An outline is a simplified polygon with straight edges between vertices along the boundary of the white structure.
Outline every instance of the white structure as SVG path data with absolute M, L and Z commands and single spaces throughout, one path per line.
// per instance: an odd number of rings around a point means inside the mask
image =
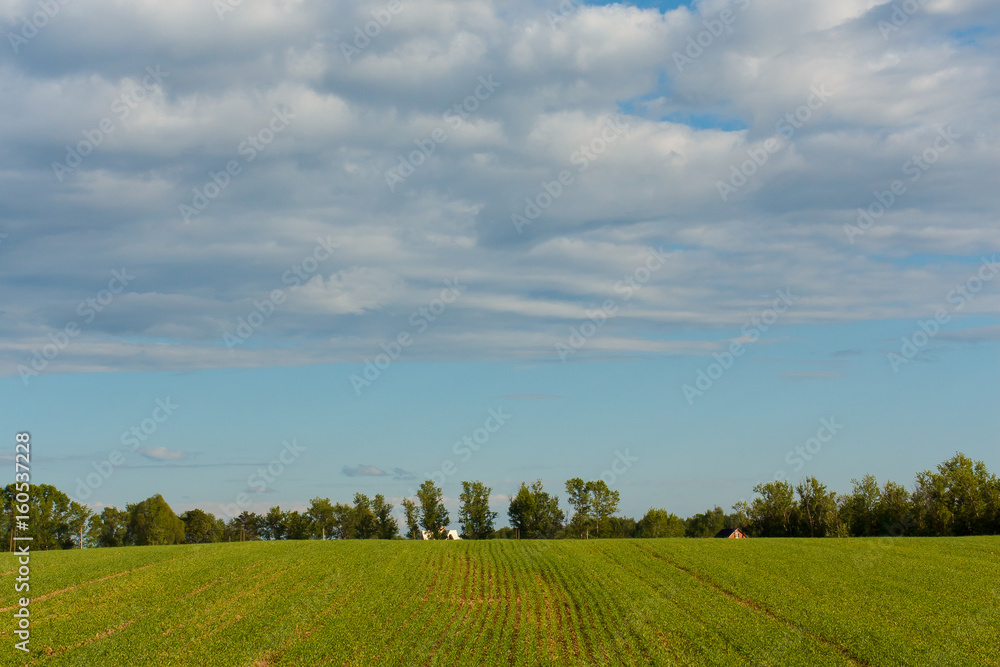
M 460 540 L 462 539 L 459 535 L 457 530 L 446 530 L 442 527 L 441 531 L 446 533 L 446 540 Z M 421 530 L 420 532 L 423 540 L 431 540 L 431 533 L 425 530 Z

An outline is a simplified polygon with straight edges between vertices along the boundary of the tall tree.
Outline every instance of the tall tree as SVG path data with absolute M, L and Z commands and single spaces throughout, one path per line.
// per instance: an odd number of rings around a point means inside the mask
M 316 498 L 311 499 L 309 508 L 307 509 L 306 514 L 311 523 L 313 535 L 322 539 L 332 539 L 335 535 L 335 523 L 334 508 L 329 498 Z
M 852 536 L 878 536 L 880 528 L 879 524 L 878 507 L 881 500 L 881 492 L 876 479 L 873 475 L 867 474 L 861 480 L 851 479 L 853 488 L 851 494 L 844 497 L 841 510 L 843 522 L 847 524 Z
M 356 513 L 354 507 L 348 504 L 337 502 L 333 507 L 335 534 L 338 539 L 357 539 L 356 520 Z
M 284 518 L 284 514 L 278 505 L 270 508 L 263 520 L 264 531 L 263 533 L 264 539 L 273 540 L 280 540 L 285 537 L 286 529 Z
M 364 494 L 356 493 L 354 499 L 354 521 L 357 539 L 369 539 L 377 537 L 378 528 L 377 523 L 377 519 L 371 505 L 371 500 Z
M 407 537 L 410 539 L 419 539 L 419 509 L 414 501 L 408 498 L 403 498 L 402 503 L 404 511 L 405 522 L 407 527 Z
M 797 534 L 806 537 L 816 537 L 837 536 L 839 532 L 836 494 L 828 491 L 826 486 L 820 483 L 814 476 L 810 476 L 797 485 L 796 490 L 799 496 L 799 500 L 797 508 L 798 520 Z
M 53 486 L 44 484 L 12 484 L 7 485 L 3 490 L 3 528 L 8 548 L 13 551 L 13 539 L 15 532 L 32 538 L 32 550 L 68 549 L 73 548 L 78 532 L 70 527 L 71 507 L 72 500 L 64 493 Z M 16 516 L 28 515 L 27 530 L 16 530 L 17 522 Z M 29 499 L 27 503 L 17 500 L 20 493 L 23 500 L 25 493 Z
M 307 514 L 296 511 L 286 511 L 284 514 L 284 523 L 286 530 L 286 539 L 291 540 L 306 540 L 310 538 L 312 533 L 312 524 Z
M 985 498 L 987 509 L 987 522 L 982 532 L 985 534 L 1000 534 L 1000 477 L 991 475 L 991 478 L 982 488 L 983 497 Z
M 685 537 L 685 522 L 674 514 L 668 512 L 664 509 L 650 508 L 636 526 L 636 536 L 642 538 L 652 538 Z
M 593 515 L 595 523 L 595 533 L 600 537 L 600 527 L 602 522 L 606 520 L 617 512 L 620 499 L 620 493 L 616 490 L 612 490 L 607 486 L 606 482 L 603 480 L 592 481 L 587 483 L 587 487 L 590 493 Z
M 534 518 L 537 512 L 535 508 L 535 499 L 526 483 L 522 482 L 517 493 L 509 498 L 508 519 L 518 538 L 527 538 L 534 525 Z
M 605 538 L 612 539 L 631 538 L 636 536 L 638 522 L 633 517 L 610 516 L 603 521 L 601 534 Z
M 387 502 L 382 494 L 378 494 L 373 498 L 371 506 L 376 520 L 376 536 L 380 539 L 394 539 L 398 534 L 399 530 L 398 523 L 392 515 L 393 505 Z
M 211 514 L 196 508 L 182 513 L 180 518 L 184 525 L 185 542 L 189 544 L 220 542 L 222 538 L 222 532 L 216 518 Z
M 699 513 L 688 518 L 685 522 L 685 535 L 688 537 L 712 537 L 722 529 L 727 527 L 727 518 L 722 508 L 716 505 L 715 507 L 703 513 Z
M 264 525 L 265 525 L 264 518 L 256 513 L 245 510 L 230 521 L 230 531 L 233 532 L 238 541 L 251 541 L 260 539 L 265 530 Z
M 90 533 L 95 543 L 101 547 L 119 547 L 131 544 L 128 533 L 129 521 L 129 513 L 124 510 L 120 510 L 114 507 L 104 507 L 101 513 L 92 517 L 90 521 Z
M 958 536 L 989 532 L 993 524 L 994 511 L 991 505 L 990 494 L 996 479 L 989 473 L 983 461 L 974 461 L 961 452 L 937 466 L 937 470 L 918 473 L 916 487 L 913 496 L 919 529 L 927 535 L 953 535 Z
M 86 539 L 87 528 L 93 513 L 90 508 L 83 504 L 71 501 L 69 509 L 67 513 L 67 523 L 71 534 L 72 534 L 78 548 L 84 548 Z
M 130 541 L 137 545 L 164 545 L 179 544 L 184 541 L 184 524 L 159 493 L 138 503 L 127 505 L 127 510 L 129 514 L 129 533 Z
M 490 510 L 489 499 L 492 489 L 486 486 L 480 481 L 469 482 L 464 480 L 462 483 L 463 491 L 460 495 L 460 502 L 459 521 L 462 527 L 462 536 L 466 539 L 488 539 L 492 534 L 497 513 Z
M 915 523 L 912 495 L 904 486 L 888 480 L 881 491 L 877 508 L 878 534 L 898 536 L 905 534 Z
M 790 482 L 783 480 L 756 485 L 753 490 L 759 495 L 747 508 L 747 514 L 752 534 L 765 537 L 787 537 L 792 535 L 792 520 L 793 514 L 796 509 L 795 491 Z
M 537 480 L 529 488 L 523 481 L 517 494 L 510 499 L 508 515 L 511 524 L 521 539 L 553 539 L 566 517 L 558 505 L 558 496 L 552 496 L 544 491 L 541 480 Z
M 589 533 L 593 520 L 592 498 L 590 485 L 581 478 L 577 477 L 566 481 L 566 488 L 568 501 L 573 509 L 573 515 L 570 521 L 569 528 L 572 533 L 582 538 L 589 538 Z
M 418 489 L 417 494 L 420 505 L 420 524 L 430 535 L 432 539 L 446 539 L 446 529 L 450 522 L 450 517 L 443 503 L 443 493 L 441 489 L 435 486 L 433 480 L 426 480 Z

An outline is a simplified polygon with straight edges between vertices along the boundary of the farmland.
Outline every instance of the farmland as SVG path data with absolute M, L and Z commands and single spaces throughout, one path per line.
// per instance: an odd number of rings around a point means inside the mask
M 292 541 L 38 552 L 32 554 L 31 652 L 24 657 L 11 649 L 14 555 L 2 554 L 4 630 L 3 664 L 136 665 L 607 664 L 758 665 L 996 665 L 1000 633 L 1000 539 L 993 537 L 959 538 L 516 541 L 415 542 L 393 541 Z

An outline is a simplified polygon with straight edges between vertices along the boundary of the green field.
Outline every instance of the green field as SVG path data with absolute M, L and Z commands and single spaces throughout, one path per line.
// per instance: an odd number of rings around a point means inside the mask
M 564 664 L 801 665 L 1000 665 L 1000 537 L 969 538 L 529 541 L 437 542 L 369 541 L 297 541 L 32 553 L 32 650 L 27 656 L 13 649 L 12 621 L 14 556 L 2 553 L 4 622 L 2 664 L 118 665 L 536 665 Z

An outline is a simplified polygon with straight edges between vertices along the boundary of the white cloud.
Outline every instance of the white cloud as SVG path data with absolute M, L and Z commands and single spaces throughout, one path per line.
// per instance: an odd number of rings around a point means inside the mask
M 0 58 L 0 84 L 8 93 L 0 107 L 0 199 L 19 203 L 0 219 L 6 293 L 0 325 L 0 358 L 10 374 L 70 320 L 84 331 L 50 366 L 49 371 L 134 370 L 360 361 L 407 326 L 410 313 L 435 299 L 445 279 L 459 278 L 470 286 L 407 352 L 410 358 L 547 358 L 574 322 L 615 293 L 614 284 L 639 266 L 649 246 L 680 250 L 622 309 L 615 324 L 588 342 L 586 352 L 600 355 L 709 353 L 778 289 L 792 285 L 803 296 L 784 322 L 813 323 L 924 317 L 968 270 L 967 258 L 995 252 L 1000 240 L 996 225 L 1000 84 L 994 75 L 998 19 L 989 1 L 929 2 L 886 39 L 878 29 L 892 7 L 867 0 L 833 3 L 754 2 L 681 73 L 672 59 L 727 4 L 719 1 L 663 13 L 621 5 L 579 7 L 554 29 L 536 3 L 429 0 L 406 8 L 349 64 L 339 46 L 378 3 L 244 3 L 220 22 L 210 4 L 145 1 L 124 16 L 105 0 L 84 8 L 70 4 L 18 54 Z M 796 110 L 821 83 L 835 93 L 726 203 L 715 185 L 747 159 L 747 150 L 776 135 L 775 122 Z M 861 238 L 850 244 L 842 229 L 931 145 L 938 130 L 950 125 L 960 137 Z M 221 338 L 276 288 L 288 299 L 254 334 L 253 343 L 229 352 Z M 105 287 L 109 270 L 125 264 L 138 276 L 93 322 L 81 322 L 76 306 Z M 74 172 L 58 182 L 50 166 L 110 114 L 116 126 Z M 575 179 L 521 236 L 509 218 L 567 168 Z M 321 234 L 334 236 L 343 246 L 296 291 L 282 279 L 289 267 L 300 264 Z M 598 136 L 603 118 L 625 115 L 629 133 L 579 171 L 570 156 Z M 189 226 L 177 211 L 232 159 L 241 169 Z M 393 193 L 384 174 L 439 127 L 448 135 Z M 170 73 L 126 118 L 118 119 L 110 106 L 140 80 L 147 64 Z M 237 146 L 262 130 L 278 104 L 296 113 L 289 126 L 248 161 Z M 474 93 L 479 77 L 491 75 L 503 84 L 455 129 L 442 114 Z M 34 4 L 7 2 L 0 9 L 5 29 Z M 962 315 L 995 314 L 995 300 L 984 292 Z
M 180 450 L 176 450 L 161 446 L 156 447 L 142 446 L 138 450 L 141 454 L 147 458 L 160 461 L 174 461 L 186 459 L 189 454 Z

